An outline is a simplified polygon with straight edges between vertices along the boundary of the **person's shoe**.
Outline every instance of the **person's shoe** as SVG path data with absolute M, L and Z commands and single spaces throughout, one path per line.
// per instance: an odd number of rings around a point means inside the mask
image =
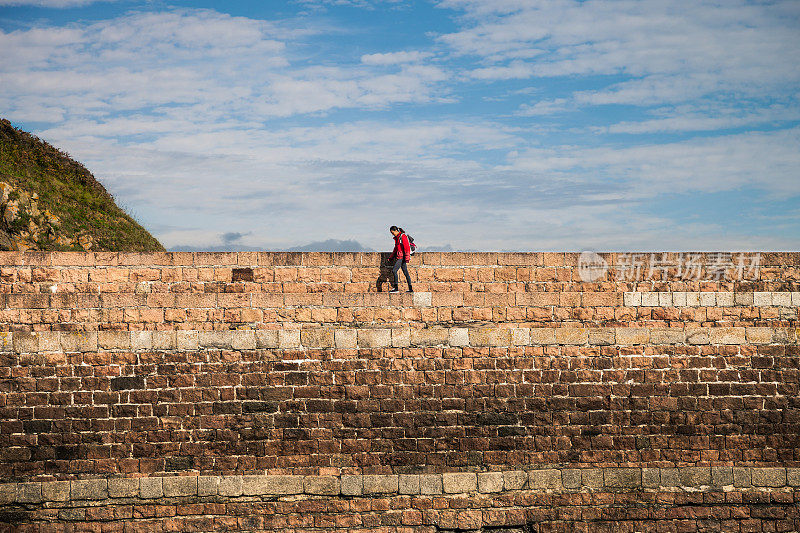
M 406 292 L 411 293 L 415 292 L 413 290 L 413 289 L 407 289 L 409 290 Z
M 399 291 L 399 289 L 397 288 L 392 288 L 387 292 L 392 293 L 398 293 Z

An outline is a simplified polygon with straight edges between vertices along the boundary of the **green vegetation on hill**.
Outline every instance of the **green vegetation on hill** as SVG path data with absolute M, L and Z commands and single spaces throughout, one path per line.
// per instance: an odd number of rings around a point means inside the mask
M 130 216 L 117 206 L 113 198 L 83 165 L 73 160 L 65 153 L 32 135 L 13 127 L 9 121 L 0 118 L 0 250 L 81 250 L 104 251 L 164 251 L 163 246 Z

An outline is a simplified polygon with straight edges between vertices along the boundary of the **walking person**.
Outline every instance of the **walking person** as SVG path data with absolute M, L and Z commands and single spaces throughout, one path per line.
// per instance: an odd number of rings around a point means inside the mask
M 394 265 L 392 270 L 393 276 L 393 280 L 392 287 L 389 292 L 399 292 L 399 285 L 398 272 L 401 268 L 404 274 L 408 284 L 408 292 L 413 292 L 411 280 L 407 267 L 407 264 L 411 256 L 411 246 L 408 238 L 403 229 L 396 226 L 391 226 L 390 231 L 394 238 L 395 244 L 394 249 L 389 259 L 390 264 L 394 260 Z

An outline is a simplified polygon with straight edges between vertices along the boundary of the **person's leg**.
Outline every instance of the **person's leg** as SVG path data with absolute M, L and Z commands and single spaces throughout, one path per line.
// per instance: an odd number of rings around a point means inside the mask
M 398 272 L 403 264 L 402 258 L 397 258 L 392 270 L 393 279 L 393 283 L 392 288 L 395 289 L 399 289 L 399 285 Z
M 409 272 L 407 268 L 407 263 L 406 261 L 402 261 L 402 269 L 404 274 L 407 281 L 409 291 L 412 291 L 412 284 Z

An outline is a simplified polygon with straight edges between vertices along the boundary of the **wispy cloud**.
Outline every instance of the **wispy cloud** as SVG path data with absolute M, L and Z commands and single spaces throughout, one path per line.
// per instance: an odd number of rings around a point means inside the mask
M 777 203 L 800 196 L 800 111 L 797 68 L 799 7 L 793 2 L 686 2 L 677 10 L 657 0 L 602 2 L 567 0 L 442 0 L 436 6 L 377 0 L 307 0 L 256 16 L 233 16 L 214 9 L 164 9 L 141 3 L 140 10 L 58 24 L 35 19 L 0 32 L 0 53 L 15 60 L 0 63 L 0 112 L 81 159 L 168 246 L 224 246 L 286 248 L 314 241 L 354 239 L 373 249 L 384 249 L 385 225 L 401 224 L 421 243 L 452 243 L 454 248 L 487 249 L 647 249 L 800 247 L 798 214 Z M 747 198 L 749 228 L 736 226 L 744 217 L 725 211 L 718 198 Z M 671 213 L 666 205 L 690 204 L 699 197 L 718 210 L 700 209 L 687 218 Z M 413 30 L 435 15 L 448 19 L 441 31 Z M 341 12 L 365 21 L 355 32 Z M 399 8 L 386 17 L 379 7 Z M 384 20 L 381 27 L 369 28 L 371 20 Z

